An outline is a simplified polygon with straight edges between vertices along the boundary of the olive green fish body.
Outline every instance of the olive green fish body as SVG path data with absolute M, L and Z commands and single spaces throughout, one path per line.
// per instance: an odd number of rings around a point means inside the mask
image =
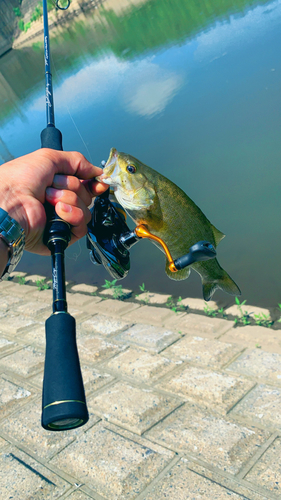
M 107 183 L 114 187 L 116 198 L 137 225 L 144 224 L 152 234 L 162 239 L 166 244 L 174 260 L 188 253 L 190 247 L 199 241 L 205 240 L 211 242 L 215 248 L 224 235 L 212 225 L 197 205 L 177 186 L 170 180 L 131 156 L 112 149 L 103 174 L 98 178 L 103 182 Z M 242 292 L 224 270 L 220 266 L 216 258 L 211 260 L 198 262 L 175 273 L 171 272 L 166 261 L 166 272 L 170 279 L 181 280 L 188 278 L 190 271 L 190 267 L 200 274 L 202 280 L 204 300 L 209 300 L 216 289 L 220 288 L 233 295 L 238 295 Z

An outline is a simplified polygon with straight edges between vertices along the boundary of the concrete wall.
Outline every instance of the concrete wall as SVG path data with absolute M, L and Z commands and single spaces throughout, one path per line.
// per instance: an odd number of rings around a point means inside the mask
M 14 13 L 13 8 L 19 6 L 19 0 L 1 0 L 0 3 L 0 56 L 6 52 L 11 49 L 13 40 L 14 31 L 17 25 L 18 19 Z

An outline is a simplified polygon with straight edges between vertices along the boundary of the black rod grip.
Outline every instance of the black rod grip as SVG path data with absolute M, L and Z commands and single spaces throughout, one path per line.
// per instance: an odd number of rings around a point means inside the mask
M 46 345 L 45 366 L 43 386 L 42 411 L 42 426 L 47 430 L 60 431 L 75 428 L 85 424 L 89 417 L 87 409 L 84 389 L 76 342 L 76 336 L 75 319 L 69 314 L 64 312 L 60 312 L 50 316 L 46 322 Z
M 53 126 L 49 126 L 42 130 L 40 137 L 41 137 L 41 148 L 48 148 L 56 150 L 63 150 L 62 143 L 62 135 L 60 131 L 60 130 Z

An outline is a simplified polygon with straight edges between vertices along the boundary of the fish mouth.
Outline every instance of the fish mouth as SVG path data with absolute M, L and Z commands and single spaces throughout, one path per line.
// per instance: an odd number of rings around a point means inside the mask
M 109 157 L 103 170 L 102 174 L 96 177 L 96 181 L 97 180 L 104 183 L 105 184 L 112 185 L 115 183 L 114 182 L 111 176 L 114 171 L 117 165 L 117 167 L 119 167 L 118 162 L 118 152 L 115 148 L 111 148 Z

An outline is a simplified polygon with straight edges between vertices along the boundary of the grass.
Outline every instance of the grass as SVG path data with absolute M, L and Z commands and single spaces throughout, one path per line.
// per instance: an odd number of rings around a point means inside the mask
M 17 276 L 18 282 L 18 284 L 23 285 L 26 283 L 26 278 L 21 276 Z
M 48 289 L 50 289 L 50 285 L 44 281 L 46 280 L 44 279 L 39 279 L 37 280 L 36 281 L 36 285 L 38 290 L 40 291 Z
M 186 310 L 185 306 L 181 303 L 182 301 L 182 297 L 179 297 L 175 302 L 171 295 L 167 300 L 166 305 L 167 307 L 176 313 L 185 311 Z
M 110 281 L 105 279 L 105 284 L 101 287 L 108 289 L 112 289 L 113 291 L 113 297 L 114 299 L 123 300 L 126 296 L 126 294 L 123 289 L 122 285 L 116 285 L 117 279 L 114 280 L 110 282 Z

